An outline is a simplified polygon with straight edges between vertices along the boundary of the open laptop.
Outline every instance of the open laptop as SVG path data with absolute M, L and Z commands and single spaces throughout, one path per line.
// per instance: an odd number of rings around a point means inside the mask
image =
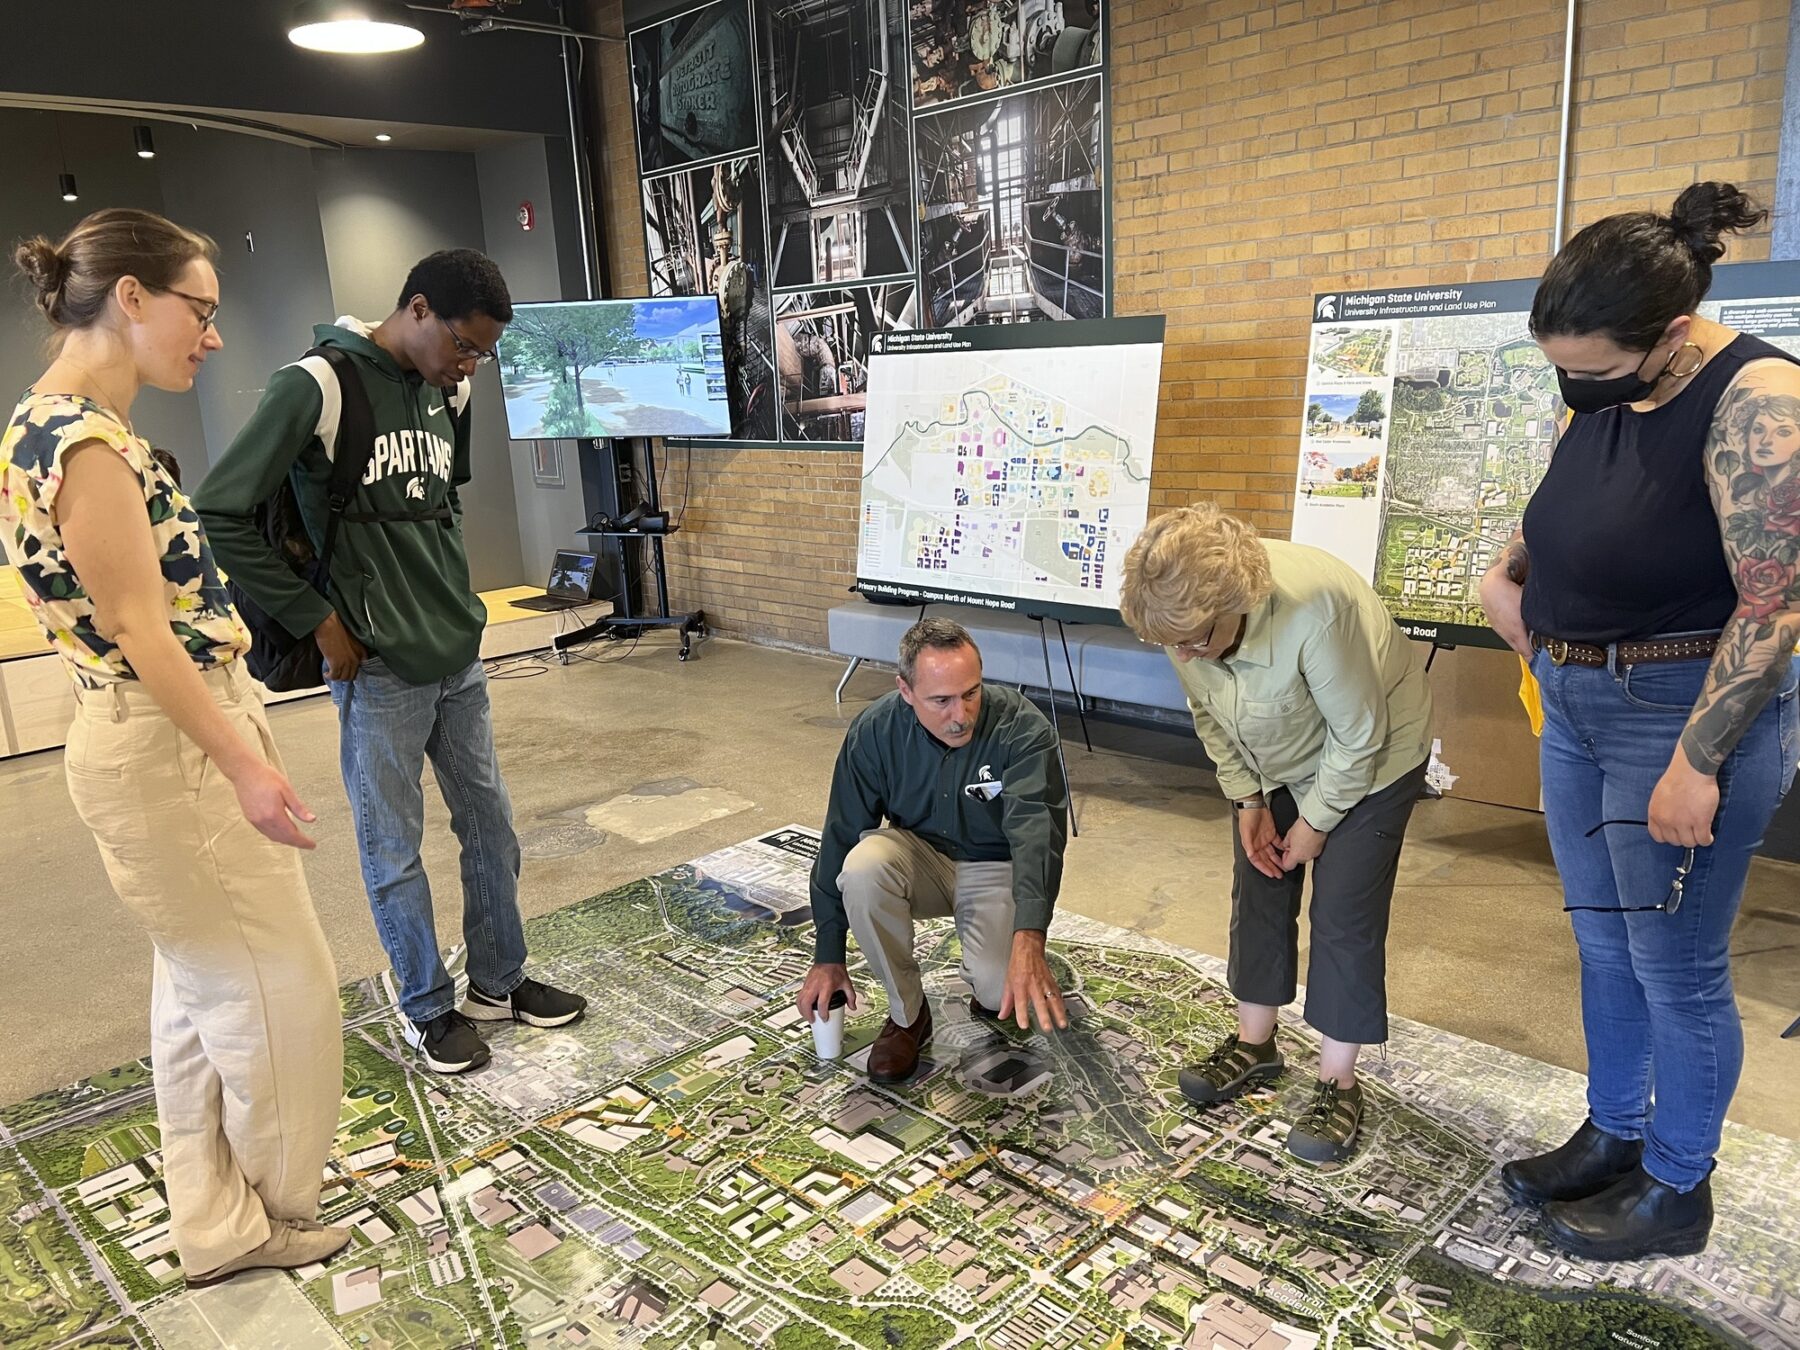
M 591 602 L 597 567 L 596 555 L 559 549 L 554 557 L 544 595 L 525 598 L 510 602 L 517 607 L 528 610 L 553 612 L 574 608 Z

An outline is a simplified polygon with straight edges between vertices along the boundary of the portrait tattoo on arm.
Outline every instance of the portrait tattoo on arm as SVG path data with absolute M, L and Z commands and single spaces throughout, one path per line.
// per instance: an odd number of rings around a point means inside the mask
M 1714 775 L 1784 681 L 1800 634 L 1800 366 L 1772 363 L 1748 367 L 1719 402 L 1705 450 L 1709 488 L 1720 523 L 1725 553 L 1740 599 L 1726 626 L 1700 697 L 1681 737 L 1681 747 L 1694 770 Z
M 1506 577 L 1516 585 L 1523 586 L 1528 578 L 1530 565 L 1530 557 L 1521 531 L 1506 545 L 1501 554 L 1501 559 Z

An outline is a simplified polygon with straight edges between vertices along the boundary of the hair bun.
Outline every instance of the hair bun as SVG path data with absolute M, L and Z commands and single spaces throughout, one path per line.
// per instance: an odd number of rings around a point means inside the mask
M 14 251 L 14 261 L 19 270 L 30 280 L 37 293 L 37 304 L 46 314 L 50 314 L 69 274 L 69 260 L 47 237 L 39 236 L 19 243 Z
M 1669 219 L 1671 227 L 1702 263 L 1710 265 L 1726 253 L 1721 235 L 1746 229 L 1764 220 L 1768 214 L 1733 184 L 1720 182 L 1698 182 L 1684 190 L 1674 204 Z

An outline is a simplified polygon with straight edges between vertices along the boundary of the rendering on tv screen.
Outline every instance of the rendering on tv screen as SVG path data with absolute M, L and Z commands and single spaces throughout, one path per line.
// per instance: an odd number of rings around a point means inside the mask
M 718 301 L 710 296 L 530 303 L 518 304 L 498 348 L 505 407 L 511 439 L 529 440 L 589 437 L 724 437 L 731 427 Z

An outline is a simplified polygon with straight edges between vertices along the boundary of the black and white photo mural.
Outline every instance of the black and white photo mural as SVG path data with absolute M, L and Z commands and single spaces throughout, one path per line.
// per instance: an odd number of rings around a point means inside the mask
M 722 305 L 736 442 L 854 448 L 862 437 L 869 347 L 882 331 L 1106 317 L 1111 311 L 1110 136 L 1101 0 L 717 0 L 694 8 L 665 0 L 637 0 L 626 8 L 652 294 L 717 294 Z

